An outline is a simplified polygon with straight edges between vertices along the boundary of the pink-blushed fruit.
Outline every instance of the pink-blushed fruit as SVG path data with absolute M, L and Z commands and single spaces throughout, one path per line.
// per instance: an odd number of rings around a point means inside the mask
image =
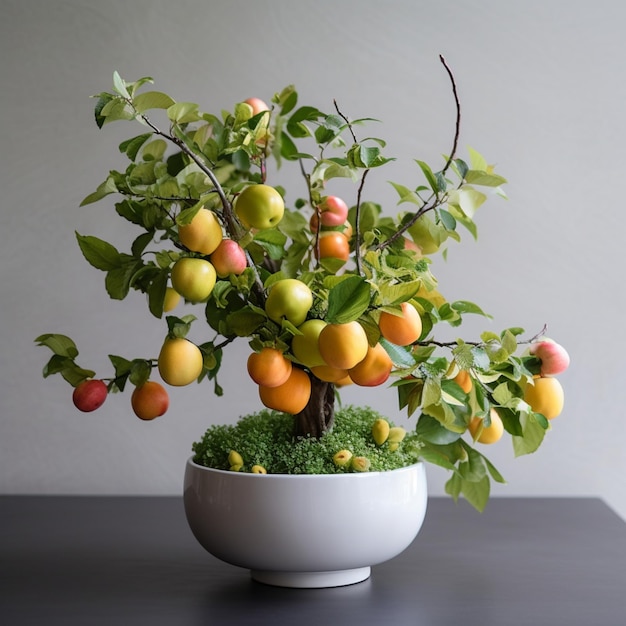
M 320 214 L 320 220 L 323 227 L 335 227 L 343 225 L 346 221 L 348 216 L 348 206 L 342 199 L 336 196 L 326 196 L 318 206 Z M 317 230 L 318 223 L 316 210 L 315 219 L 310 225 Z
M 231 239 L 223 239 L 213 253 L 210 258 L 218 277 L 225 278 L 231 274 L 238 275 L 244 272 L 247 266 L 246 254 L 243 248 L 235 241 Z
M 251 106 L 253 115 L 255 115 L 264 111 L 268 111 L 270 110 L 267 104 L 262 100 L 256 97 L 250 97 L 243 101 L 247 104 Z
M 101 380 L 94 379 L 90 379 L 82 382 L 74 389 L 72 397 L 74 405 L 82 412 L 90 412 L 95 410 L 101 406 L 105 401 L 107 397 L 108 391 L 106 384 Z
M 562 373 L 569 367 L 570 361 L 569 353 L 559 344 L 551 340 L 544 340 L 533 344 L 529 348 L 531 354 L 538 358 L 541 362 L 541 368 L 540 372 L 541 376 L 553 376 Z

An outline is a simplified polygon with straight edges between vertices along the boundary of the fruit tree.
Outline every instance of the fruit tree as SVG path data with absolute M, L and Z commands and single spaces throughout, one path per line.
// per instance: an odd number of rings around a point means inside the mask
M 342 385 L 395 385 L 401 409 L 417 416 L 422 458 L 455 471 L 447 489 L 456 497 L 469 483 L 502 478 L 473 443 L 494 442 L 507 431 L 518 454 L 534 451 L 562 406 L 562 389 L 554 377 L 570 362 L 562 347 L 541 337 L 542 331 L 527 339 L 517 326 L 498 333 L 488 331 L 473 340 L 437 341 L 434 330 L 440 323 L 458 327 L 466 315 L 486 315 L 478 305 L 464 300 L 449 300 L 439 291 L 429 258 L 466 232 L 476 237 L 475 213 L 491 194 L 504 197 L 505 179 L 474 149 L 463 159 L 458 154 L 460 108 L 454 76 L 443 58 L 457 111 L 448 151 L 437 168 L 417 159 L 414 182 L 392 183 L 389 189 L 398 214 L 366 199 L 367 182 L 395 160 L 385 153 L 386 142 L 365 130 L 373 119 L 350 119 L 335 101 L 329 113 L 301 103 L 293 85 L 275 94 L 269 105 L 253 97 L 218 115 L 150 88 L 151 78 L 128 82 L 115 73 L 113 90 L 96 95 L 95 120 L 99 128 L 118 121 L 130 122 L 142 131 L 119 144 L 126 166 L 112 170 L 82 205 L 115 198 L 115 212 L 138 232 L 128 252 L 92 235 L 76 234 L 81 253 L 93 267 L 104 272 L 107 295 L 119 301 L 135 291 L 147 294 L 148 313 L 167 322 L 162 346 L 155 347 L 156 358 L 110 356 L 113 372 L 108 379 L 78 365 L 76 344 L 64 334 L 44 334 L 36 341 L 54 351 L 43 375 L 59 373 L 76 389 L 76 405 L 85 412 L 99 407 L 108 392 L 123 391 L 128 382 L 135 387 L 133 409 L 142 420 L 160 416 L 168 407 L 166 388 L 147 384 L 158 375 L 168 385 L 180 386 L 209 380 L 219 395 L 218 375 L 225 350 L 238 339 L 249 343 L 248 372 L 258 385 L 260 401 L 270 408 L 294 414 L 294 432 L 319 438 L 333 426 L 335 397 Z M 297 191 L 283 189 L 271 181 L 269 161 L 279 168 L 294 164 L 301 184 Z M 198 346 L 186 337 L 194 323 L 207 323 L 213 337 Z M 342 197 L 332 186 L 339 177 L 354 182 L 352 197 Z M 174 315 L 183 305 L 197 314 Z M 461 437 L 468 432 L 472 445 Z

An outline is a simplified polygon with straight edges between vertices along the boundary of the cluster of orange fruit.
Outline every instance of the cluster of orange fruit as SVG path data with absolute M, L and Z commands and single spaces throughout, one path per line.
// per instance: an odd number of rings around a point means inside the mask
M 300 333 L 292 338 L 291 349 L 295 362 L 275 347 L 265 347 L 249 356 L 247 363 L 248 372 L 253 381 L 259 385 L 259 396 L 264 405 L 269 408 L 293 414 L 300 413 L 308 403 L 311 392 L 311 380 L 304 367 L 320 380 L 342 386 L 354 383 L 363 386 L 378 386 L 387 381 L 393 368 L 393 362 L 381 343 L 370 346 L 365 331 L 359 322 L 329 323 L 321 319 L 307 319 L 297 327 Z M 402 346 L 410 345 L 418 339 L 422 331 L 422 323 L 418 311 L 410 303 L 403 303 L 397 314 L 385 311 L 381 312 L 378 323 L 381 336 L 391 343 Z M 267 300 L 270 306 L 273 289 Z M 297 279 L 285 279 L 279 282 L 293 281 Z

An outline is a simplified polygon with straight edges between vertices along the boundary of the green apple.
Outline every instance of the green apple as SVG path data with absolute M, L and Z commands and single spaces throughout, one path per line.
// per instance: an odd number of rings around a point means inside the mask
M 284 202 L 282 197 L 278 191 L 272 187 L 264 184 L 257 184 L 246 187 L 237 198 L 234 207 L 235 212 L 243 225 L 248 229 L 252 228 L 256 229 L 263 230 L 275 227 L 283 217 L 284 211 Z
M 207 299 L 211 293 L 215 285 L 216 279 L 216 272 L 212 264 L 205 259 L 192 257 L 182 257 L 174 264 L 171 274 L 171 279 L 172 287 L 184 298 L 190 302 L 201 302 Z
M 298 326 L 298 330 L 303 334 L 295 335 L 292 340 L 291 348 L 294 355 L 304 366 L 311 368 L 316 366 L 327 365 L 319 352 L 318 341 L 319 335 L 321 331 L 327 324 L 324 320 L 318 319 L 311 319 Z
M 312 293 L 309 287 L 303 281 L 288 278 L 280 280 L 273 284 L 270 289 L 266 302 L 265 307 L 266 312 L 270 319 L 280 324 L 284 318 L 296 326 L 300 326 L 305 320 L 313 301 Z

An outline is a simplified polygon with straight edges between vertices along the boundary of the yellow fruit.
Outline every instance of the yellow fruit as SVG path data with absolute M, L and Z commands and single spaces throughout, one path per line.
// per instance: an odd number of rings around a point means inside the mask
M 165 312 L 171 311 L 176 308 L 180 301 L 181 297 L 179 293 L 172 287 L 167 287 L 164 299 L 163 310 Z
M 369 459 L 363 456 L 353 457 L 351 465 L 352 469 L 357 472 L 367 472 L 370 468 L 371 463 Z
M 500 440 L 504 432 L 504 427 L 501 418 L 493 407 L 490 411 L 490 425 L 483 427 L 483 420 L 478 417 L 473 417 L 469 424 L 468 428 L 474 440 L 484 444 L 493 444 Z
M 204 301 L 209 297 L 215 285 L 217 277 L 215 269 L 211 263 L 205 259 L 192 257 L 181 257 L 174 265 L 171 272 L 171 279 L 173 288 L 188 301 L 195 303 Z
M 258 464 L 254 464 L 251 469 L 251 473 L 262 474 L 267 474 L 267 470 L 262 466 Z
M 228 462 L 231 467 L 236 465 L 243 466 L 243 459 L 240 453 L 234 450 L 230 450 L 228 457 Z
M 356 321 L 351 322 L 327 324 L 319 334 L 319 350 L 322 357 L 328 365 L 337 369 L 348 370 L 355 366 L 367 356 L 369 346 L 366 333 L 361 325 Z
M 524 399 L 530 406 L 533 411 L 541 414 L 549 420 L 553 419 L 561 414 L 564 404 L 564 392 L 560 383 L 556 378 L 548 377 L 536 377 L 533 382 L 529 382 L 525 388 Z
M 352 459 L 353 455 L 351 451 L 346 449 L 342 449 L 336 453 L 333 457 L 333 463 L 338 467 L 345 467 L 349 465 Z
M 216 216 L 212 211 L 202 208 L 196 214 L 192 220 L 188 225 L 179 226 L 178 230 L 180 242 L 189 250 L 206 255 L 212 254 L 216 249 L 222 240 L 223 234 L 220 223 Z
M 203 367 L 203 357 L 199 348 L 194 344 L 188 340 L 183 338 L 167 338 L 162 347 L 158 357 L 158 370 L 163 380 L 168 384 L 174 386 L 182 386 L 187 385 L 196 380 L 202 371 Z
M 399 443 L 403 441 L 406 435 L 406 430 L 402 427 L 396 426 L 391 428 L 390 429 L 388 439 L 389 443 Z
M 372 436 L 376 444 L 379 446 L 383 445 L 387 440 L 389 436 L 390 430 L 390 425 L 388 421 L 379 417 L 374 423 L 372 427 Z

